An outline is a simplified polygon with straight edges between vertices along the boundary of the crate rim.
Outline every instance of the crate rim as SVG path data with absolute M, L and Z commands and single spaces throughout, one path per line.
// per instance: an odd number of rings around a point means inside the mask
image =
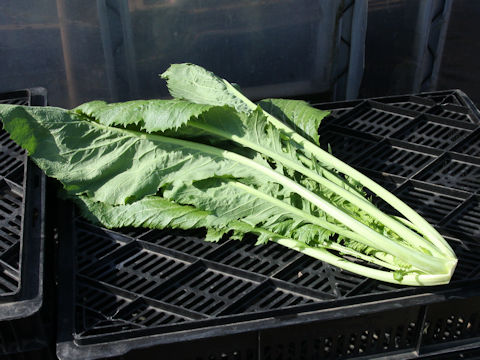
M 126 354 L 129 350 L 147 348 L 152 345 L 164 345 L 204 339 L 259 331 L 297 325 L 302 325 L 331 320 L 338 320 L 360 315 L 368 315 L 398 308 L 429 305 L 445 301 L 465 298 L 462 294 L 462 286 L 469 285 L 476 285 L 468 290 L 474 296 L 480 296 L 480 285 L 477 280 L 468 280 L 459 287 L 436 293 L 422 293 L 414 295 L 405 295 L 398 297 L 334 307 L 315 309 L 315 304 L 288 308 L 293 314 L 273 315 L 260 318 L 223 324 L 213 324 L 204 327 L 174 332 L 143 335 L 124 339 L 109 340 L 91 343 L 77 340 L 77 339 L 61 341 L 57 343 L 57 354 L 61 360 L 67 353 L 69 359 L 96 359 L 95 351 L 105 355 L 106 348 L 111 356 Z M 88 353 L 84 352 L 79 346 L 88 347 Z M 152 332 L 156 329 L 152 328 Z

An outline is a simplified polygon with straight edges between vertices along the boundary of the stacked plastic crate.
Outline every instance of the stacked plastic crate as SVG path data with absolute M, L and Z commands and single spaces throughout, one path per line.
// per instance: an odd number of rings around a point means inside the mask
M 108 230 L 88 223 L 73 213 L 66 212 L 60 245 L 58 332 L 57 356 L 61 359 L 91 359 L 111 357 L 124 359 L 165 357 L 175 359 L 282 359 L 319 358 L 323 359 L 384 357 L 415 358 L 452 358 L 478 355 L 480 331 L 480 163 L 480 119 L 478 111 L 459 90 L 316 105 L 333 112 L 320 128 L 322 146 L 331 144 L 334 154 L 385 185 L 437 227 L 455 249 L 460 261 L 450 285 L 431 288 L 411 288 L 386 284 L 343 271 L 275 244 L 255 246 L 253 238 L 240 241 L 227 240 L 217 244 L 203 242 L 203 233 L 196 231 L 162 231 L 143 229 Z
M 44 286 L 44 265 L 45 187 L 45 178 L 40 170 L 27 161 L 25 153 L 21 148 L 11 141 L 7 133 L 2 130 L 0 134 L 0 359 L 44 359 L 51 358 L 54 338 L 52 332 L 54 324 L 46 313 Z M 46 89 L 36 88 L 33 89 L 0 94 L 0 103 L 39 106 L 46 106 Z M 53 300 L 51 293 L 49 300 Z

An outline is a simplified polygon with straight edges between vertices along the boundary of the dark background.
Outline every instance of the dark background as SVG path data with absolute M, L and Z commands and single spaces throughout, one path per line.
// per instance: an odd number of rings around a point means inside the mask
M 411 93 L 419 90 L 412 89 L 416 56 L 412 49 L 412 43 L 419 34 L 414 34 L 419 1 L 413 0 L 402 1 L 370 0 L 369 5 L 368 23 L 365 50 L 365 70 L 360 95 L 362 97 L 370 97 Z M 474 0 L 453 0 L 447 28 L 437 81 L 432 88 L 437 90 L 450 89 L 460 89 L 467 93 L 478 106 L 480 101 L 480 1 Z M 431 4 L 436 5 L 435 0 Z
M 212 71 L 244 86 L 253 86 L 262 97 L 299 96 L 318 93 L 321 100 L 331 100 L 334 96 L 325 92 L 329 81 L 338 75 L 331 70 L 338 64 L 337 59 L 321 59 L 330 52 L 332 40 L 339 36 L 333 32 L 337 7 L 349 8 L 365 2 L 349 0 L 239 0 L 235 1 L 217 0 L 200 1 L 164 0 L 100 0 L 92 2 L 81 0 L 1 0 L 0 5 L 0 92 L 35 86 L 47 87 L 50 105 L 71 107 L 92 99 L 120 100 L 166 96 L 164 85 L 157 75 L 173 62 L 188 61 L 211 67 Z M 356 74 L 362 81 L 357 97 L 372 97 L 456 88 L 462 89 L 480 106 L 480 1 L 475 0 L 369 0 L 365 47 L 365 72 Z M 434 82 L 424 81 L 418 86 L 419 51 L 414 49 L 415 42 L 423 36 L 419 31 L 419 7 L 426 5 L 440 8 L 452 1 L 449 21 L 439 22 L 434 26 L 445 28 L 440 54 L 434 56 L 439 67 Z M 124 4 L 129 22 L 126 29 L 112 16 L 118 8 L 102 18 L 100 3 L 107 9 L 112 4 Z M 108 57 L 123 52 L 133 54 L 134 63 L 130 63 L 120 55 L 112 70 Z M 123 38 L 123 45 L 115 38 L 105 41 L 105 35 Z M 341 54 L 340 59 L 349 59 Z M 105 27 L 112 29 L 109 34 Z
M 472 0 L 455 0 L 452 7 L 452 11 L 441 65 L 438 85 L 437 89 L 447 89 L 456 88 L 461 89 L 467 93 L 478 106 L 480 106 L 480 1 Z

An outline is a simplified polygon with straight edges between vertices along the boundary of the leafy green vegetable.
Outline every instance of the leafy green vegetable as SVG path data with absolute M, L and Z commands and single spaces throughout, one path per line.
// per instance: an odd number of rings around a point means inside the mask
M 367 177 L 323 150 L 297 133 L 293 132 L 291 128 L 283 122 L 265 111 L 265 115 L 274 126 L 289 135 L 292 141 L 296 142 L 311 154 L 307 161 L 314 162 L 318 161 L 328 168 L 344 174 L 347 178 L 347 183 L 353 182 L 361 184 L 388 203 L 419 229 L 427 241 L 419 240 L 415 234 L 402 234 L 402 239 L 408 241 L 419 250 L 429 253 L 433 253 L 451 260 L 448 267 L 452 273 L 456 265 L 456 258 L 454 252 L 439 233 L 417 213 L 402 201 Z M 250 113 L 256 109 L 256 105 L 225 80 L 217 77 L 212 73 L 194 64 L 174 64 L 161 76 L 167 80 L 168 88 L 174 97 L 201 104 L 208 103 L 218 105 L 228 105 L 234 107 L 241 112 Z M 275 114 L 289 114 L 288 106 L 280 102 L 275 105 Z M 324 173 L 324 177 L 332 178 Z
M 215 241 L 227 233 L 233 238 L 240 239 L 247 233 L 257 234 L 259 243 L 274 241 L 345 269 L 380 280 L 408 285 L 434 285 L 448 282 L 456 265 L 455 255 L 443 238 L 421 217 L 393 195 L 366 177 L 318 147 L 318 125 L 326 113 L 310 107 L 303 101 L 268 99 L 254 105 L 231 84 L 200 67 L 190 64 L 174 65 L 163 74 L 174 100 L 142 100 L 116 104 L 94 101 L 70 110 L 0 105 L 0 117 L 13 140 L 26 149 L 31 157 L 47 174 L 61 181 L 69 195 L 74 198 L 87 218 L 108 227 L 139 226 L 154 228 L 207 228 L 207 240 Z M 406 219 L 390 216 L 377 209 L 365 196 L 364 185 L 398 210 Z M 360 259 L 363 263 L 349 262 L 346 255 Z

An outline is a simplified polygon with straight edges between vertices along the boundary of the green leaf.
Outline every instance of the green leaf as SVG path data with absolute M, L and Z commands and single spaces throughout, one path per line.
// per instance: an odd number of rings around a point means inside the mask
M 94 118 L 97 122 L 109 126 L 126 127 L 132 124 L 131 119 L 135 118 L 135 123 L 141 129 L 151 133 L 163 129 L 165 135 L 185 139 L 208 142 L 213 145 L 220 145 L 232 151 L 232 144 L 227 142 L 236 142 L 235 151 L 250 157 L 254 157 L 252 150 L 258 151 L 276 166 L 278 172 L 291 177 L 295 176 L 292 165 L 301 169 L 305 167 L 299 157 L 305 156 L 299 146 L 270 123 L 259 107 L 247 114 L 235 111 L 231 106 L 211 106 L 194 104 L 181 100 L 152 100 L 148 102 L 149 106 L 142 106 L 143 100 L 138 107 L 135 101 L 124 103 L 108 104 L 98 101 L 81 105 L 76 111 Z M 309 189 L 318 193 L 326 194 L 328 190 L 310 185 Z M 180 122 L 174 119 L 182 117 L 182 126 L 176 128 Z M 130 116 L 130 108 L 135 115 Z M 247 150 L 241 146 L 252 149 Z M 309 181 L 312 185 L 317 183 Z
M 124 204 L 156 193 L 161 188 L 169 184 L 195 181 L 213 176 L 257 177 L 259 172 L 236 161 L 225 158 L 222 150 L 191 142 L 110 127 L 99 124 L 77 113 L 57 108 L 47 108 L 12 106 L 1 106 L 0 114 L 6 130 L 10 132 L 12 139 L 27 150 L 32 158 L 48 175 L 61 181 L 70 195 L 86 195 L 100 201 L 112 204 Z M 263 161 L 257 158 L 258 163 Z
M 329 115 L 328 111 L 321 110 L 314 108 L 304 101 L 298 100 L 274 99 L 264 99 L 258 103 L 262 109 L 277 118 L 309 140 L 319 144 L 319 137 L 318 130 L 322 119 Z
M 156 229 L 173 228 L 187 229 L 207 227 L 207 241 L 218 241 L 223 235 L 232 230 L 236 232 L 234 238 L 241 238 L 245 233 L 252 232 L 259 236 L 258 243 L 262 243 L 280 237 L 295 238 L 312 246 L 322 246 L 328 239 L 333 234 L 317 225 L 310 224 L 303 218 L 295 215 L 267 201 L 257 197 L 232 185 L 233 180 L 216 179 L 216 186 L 212 185 L 212 178 L 194 183 L 188 188 L 183 186 L 173 193 L 165 192 L 170 199 L 163 198 L 159 196 L 148 196 L 142 199 L 126 205 L 114 205 L 98 202 L 86 196 L 79 196 L 74 199 L 79 206 L 84 217 L 93 222 L 100 223 L 109 228 L 132 227 L 144 227 Z M 265 188 L 261 190 L 274 196 L 278 191 L 278 187 L 269 190 Z M 186 203 L 198 205 L 196 206 L 179 204 Z M 213 211 L 201 210 L 213 208 Z
M 222 106 L 230 106 L 243 113 L 249 113 L 257 107 L 241 93 L 238 88 L 207 70 L 199 66 L 187 63 L 185 64 L 173 64 L 160 76 L 167 81 L 169 92 L 174 98 L 186 100 L 199 104 L 206 104 Z M 276 117 L 290 127 L 318 143 L 318 128 L 322 119 L 330 112 L 313 108 L 309 104 L 304 101 L 296 100 L 274 99 L 264 99 L 258 104 L 266 111 Z
M 159 196 L 149 196 L 130 204 L 122 205 L 114 205 L 98 202 L 86 196 L 78 196 L 73 199 L 78 206 L 82 215 L 88 220 L 95 223 L 99 223 L 108 228 L 135 227 L 144 227 L 154 229 L 176 228 L 185 230 L 197 228 L 207 228 L 205 241 L 219 241 L 223 235 L 229 232 L 233 232 L 230 238 L 235 239 L 241 239 L 247 233 L 253 233 L 259 236 L 259 241 L 264 242 L 280 236 L 258 227 L 254 227 L 242 221 L 229 221 L 225 218 L 221 222 L 209 211 L 203 211 L 189 205 L 180 205 Z M 218 227 L 212 227 L 214 223 L 223 225 Z
M 205 241 L 210 242 L 218 242 L 223 236 L 225 232 L 224 231 L 213 228 L 208 228 L 207 231 L 205 238 Z
M 256 229 L 260 228 L 276 235 L 269 235 L 269 238 L 281 236 L 286 236 L 311 245 L 323 247 L 333 233 L 318 224 L 312 223 L 307 216 L 308 212 L 300 209 L 295 210 L 289 198 L 291 193 L 277 184 L 252 185 L 246 186 L 237 180 L 222 178 L 211 178 L 189 184 L 185 184 L 164 192 L 164 196 L 170 200 L 178 203 L 190 205 L 202 210 L 211 209 L 211 214 L 215 216 L 206 224 L 216 228 L 239 221 Z M 322 219 L 311 216 L 314 221 L 322 221 Z M 337 224 L 337 228 L 342 228 L 342 224 Z M 343 226 L 343 230 L 349 230 Z M 263 238 L 260 242 L 267 239 Z
M 147 196 L 142 199 L 126 205 L 113 205 L 97 201 L 84 195 L 74 198 L 81 211 L 83 216 L 91 221 L 98 222 L 109 228 L 134 227 L 143 227 L 155 229 L 175 228 L 188 229 L 205 227 L 208 222 L 208 218 L 212 216 L 210 212 L 197 209 L 191 206 L 180 205 L 158 196 Z
M 167 85 L 171 95 L 178 99 L 184 99 L 199 104 L 204 104 L 217 105 L 221 106 L 226 105 L 230 106 L 241 112 L 248 112 L 252 109 L 240 98 L 238 89 L 231 84 L 220 78 L 211 72 L 199 66 L 188 63 L 182 64 L 173 64 L 160 76 L 167 81 Z
M 323 247 L 325 243 L 330 240 L 330 238 L 333 234 L 332 232 L 322 228 L 320 226 L 313 224 L 306 224 L 299 227 L 295 230 L 294 234 L 289 237 L 291 237 L 298 240 L 311 246 L 319 247 Z
M 280 209 L 264 199 L 256 196 L 243 190 L 236 186 L 237 180 L 222 178 L 210 178 L 205 180 L 193 182 L 192 184 L 182 184 L 172 189 L 167 189 L 163 194 L 166 198 L 181 204 L 185 204 L 192 205 L 199 209 L 210 209 L 220 223 L 208 225 L 220 226 L 223 223 L 235 220 L 240 220 L 253 226 L 266 221 L 272 217 L 279 218 L 291 216 L 288 211 Z M 274 192 L 279 192 L 279 186 L 275 184 L 267 183 L 260 188 L 266 197 L 271 197 Z
M 82 114 L 95 119 L 102 124 L 108 126 L 120 125 L 127 128 L 130 125 L 134 125 L 139 129 L 150 133 L 155 132 L 176 129 L 185 124 L 189 121 L 212 108 L 213 106 L 193 103 L 175 99 L 173 100 L 138 100 L 121 103 L 116 103 L 108 104 L 103 101 L 94 101 L 83 104 L 74 109 L 75 112 Z

